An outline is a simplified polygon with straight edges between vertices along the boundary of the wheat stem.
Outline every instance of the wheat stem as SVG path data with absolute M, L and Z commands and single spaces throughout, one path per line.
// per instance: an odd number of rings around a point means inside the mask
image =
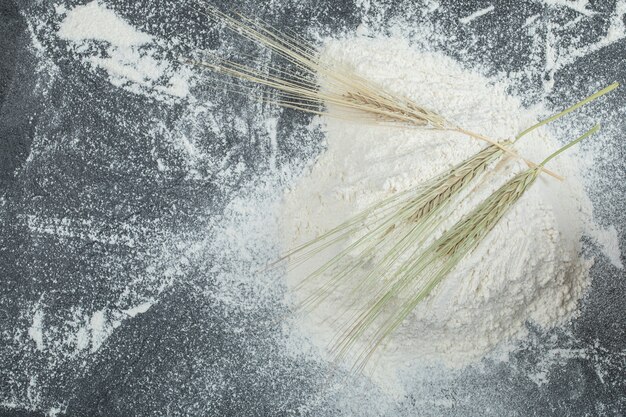
M 493 140 L 483 135 L 478 134 L 461 128 L 455 128 L 453 130 L 470 136 L 486 142 L 498 147 L 511 156 L 520 159 L 525 162 L 528 166 L 532 168 L 539 167 L 541 171 L 542 171 L 560 181 L 561 181 L 565 178 L 555 173 L 550 170 L 543 167 L 521 156 L 514 150 L 507 146 L 504 146 Z
M 570 142 L 547 157 L 542 161 L 540 165 L 543 166 L 551 160 L 565 151 L 578 143 L 588 137 L 594 134 L 600 130 L 600 124 L 596 124 L 596 125 L 585 133 L 575 140 Z
M 615 82 L 610 85 L 569 107 L 561 112 L 554 115 L 528 128 L 517 135 L 514 141 L 514 143 L 521 138 L 532 131 L 542 126 L 552 122 L 583 106 L 608 93 L 619 87 L 619 82 Z

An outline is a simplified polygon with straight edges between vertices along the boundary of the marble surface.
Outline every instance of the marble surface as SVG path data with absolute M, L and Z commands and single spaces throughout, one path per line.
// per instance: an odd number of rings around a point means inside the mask
M 246 97 L 212 91 L 197 82 L 185 98 L 163 100 L 147 91 L 133 92 L 112 83 L 106 73 L 85 64 L 84 52 L 76 51 L 56 35 L 64 11 L 79 2 L 2 1 L 0 9 L 0 415 L 135 416 L 300 416 L 465 416 L 624 415 L 626 411 L 626 276 L 587 242 L 587 251 L 597 255 L 591 288 L 581 304 L 579 317 L 554 330 L 543 330 L 528 324 L 529 336 L 514 346 L 504 361 L 492 356 L 463 369 L 449 370 L 435 364 L 416 370 L 401 396 L 392 396 L 366 378 L 334 376 L 331 365 L 287 348 L 288 332 L 279 320 L 285 311 L 282 286 L 266 289 L 243 266 L 242 253 L 271 252 L 272 248 L 234 247 L 237 239 L 218 245 L 234 201 L 244 190 L 259 187 L 259 180 L 281 169 L 300 169 L 323 148 L 323 134 L 307 127 L 311 117 L 252 103 Z M 364 21 L 383 32 L 400 18 L 440 35 L 418 41 L 493 75 L 515 73 L 512 93 L 521 92 L 528 106 L 540 102 L 550 106 L 589 93 L 597 85 L 626 80 L 626 40 L 607 44 L 551 71 L 521 71 L 544 65 L 537 41 L 555 31 L 590 44 L 604 32 L 624 2 L 578 2 L 570 7 L 558 6 L 557 1 L 376 1 L 280 0 L 261 4 L 242 2 L 230 5 L 282 28 L 333 35 L 353 31 Z M 154 53 L 172 63 L 172 71 L 177 71 L 177 55 L 236 42 L 232 35 L 213 32 L 188 2 L 106 0 L 107 7 L 138 29 L 165 40 Z M 610 97 L 610 106 L 586 108 L 579 117 L 585 122 L 601 110 L 609 127 L 605 135 L 606 157 L 597 161 L 594 170 L 607 176 L 590 184 L 590 191 L 599 220 L 616 226 L 622 247 L 626 249 L 626 141 L 626 88 Z M 262 123 L 269 116 L 276 118 L 276 147 Z M 471 24 L 458 21 L 493 4 L 494 8 Z M 531 21 L 538 29 L 533 35 L 521 29 Z M 191 142 L 194 153 L 183 146 Z

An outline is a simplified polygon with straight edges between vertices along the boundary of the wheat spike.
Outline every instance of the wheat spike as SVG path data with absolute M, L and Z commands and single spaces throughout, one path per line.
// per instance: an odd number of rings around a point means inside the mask
M 421 254 L 405 266 L 390 284 L 382 286 L 370 300 L 368 306 L 342 335 L 333 350 L 339 359 L 344 359 L 350 352 L 352 345 L 369 331 L 367 347 L 354 356 L 355 369 L 362 369 L 370 358 L 392 332 L 397 329 L 410 313 L 441 281 L 468 254 L 473 251 L 508 211 L 522 196 L 535 181 L 540 171 L 536 166 L 519 173 L 506 183 L 447 231 Z M 598 131 L 600 127 L 596 125 L 578 138 L 548 156 L 540 165 L 541 167 L 563 152 Z M 392 300 L 397 300 L 399 295 L 407 299 L 398 306 L 392 304 Z
M 358 214 L 352 219 L 309 242 L 287 253 L 283 259 L 293 268 L 307 261 L 324 250 L 360 233 L 366 223 L 368 231 L 300 282 L 300 286 L 304 286 L 311 282 L 318 288 L 300 304 L 299 309 L 309 309 L 315 307 L 339 286 L 355 281 L 360 281 L 354 288 L 355 293 L 361 289 L 365 289 L 388 274 L 400 265 L 405 256 L 415 256 L 424 241 L 447 215 L 447 211 L 456 196 L 464 190 L 486 171 L 488 165 L 498 160 L 503 153 L 500 148 L 490 145 L 472 157 L 423 184 L 388 198 Z M 367 263 L 371 264 L 368 272 L 364 274 L 358 272 L 359 267 Z M 381 261 L 372 265 L 370 261 L 374 255 Z M 330 278 L 323 280 L 324 275 L 331 273 Z
M 317 306 L 335 289 L 360 279 L 353 292 L 355 299 L 362 288 L 369 289 L 378 280 L 382 279 L 406 262 L 418 255 L 422 242 L 432 231 L 437 229 L 447 214 L 446 210 L 456 196 L 483 173 L 488 165 L 496 161 L 504 154 L 502 147 L 509 147 L 513 141 L 503 141 L 499 147 L 491 145 L 449 170 L 422 184 L 392 196 L 366 209 L 345 222 L 312 240 L 288 252 L 276 262 L 287 261 L 291 270 L 331 247 L 342 243 L 351 237 L 360 236 L 353 242 L 302 280 L 298 288 L 313 282 L 318 287 L 299 305 L 298 310 L 309 310 Z M 610 86 L 545 120 L 553 121 L 610 91 L 615 87 Z M 370 272 L 364 275 L 358 269 L 367 263 L 370 267 Z M 523 131 L 514 141 L 525 135 Z M 542 166 L 535 166 L 539 171 Z M 543 120 L 539 125 L 547 123 Z M 323 277 L 330 274 L 330 278 Z
M 246 38 L 269 49 L 285 60 L 294 69 L 268 67 L 269 72 L 279 75 L 272 75 L 246 65 L 212 56 L 210 60 L 199 60 L 185 59 L 184 62 L 201 67 L 258 85 L 263 85 L 275 90 L 276 96 L 270 99 L 249 87 L 241 86 L 233 87 L 233 83 L 225 83 L 233 91 L 284 107 L 321 115 L 338 116 L 324 110 L 329 106 L 335 106 L 345 111 L 347 119 L 355 112 L 362 117 L 369 117 L 376 122 L 382 121 L 417 127 L 457 132 L 498 147 L 512 157 L 522 160 L 530 167 L 538 167 L 537 164 L 524 158 L 511 148 L 500 145 L 499 141 L 455 125 L 440 115 L 415 103 L 407 97 L 387 91 L 380 86 L 348 70 L 329 63 L 320 62 L 318 50 L 301 39 L 296 39 L 278 31 L 263 22 L 235 14 L 236 18 L 226 14 L 200 0 L 196 0 L 199 7 L 198 12 L 223 25 Z M 541 171 L 562 181 L 561 176 L 545 168 L 540 167 Z

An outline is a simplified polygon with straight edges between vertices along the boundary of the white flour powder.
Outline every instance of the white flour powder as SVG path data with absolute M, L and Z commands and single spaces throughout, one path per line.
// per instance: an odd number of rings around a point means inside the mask
M 58 31 L 58 37 L 71 42 L 69 46 L 72 53 L 82 57 L 83 61 L 95 70 L 105 70 L 110 83 L 133 93 L 152 97 L 162 101 L 169 101 L 174 98 L 181 98 L 188 95 L 189 89 L 186 71 L 174 71 L 170 63 L 157 57 L 158 44 L 162 42 L 143 32 L 136 29 L 99 1 L 93 1 L 84 5 L 77 6 L 68 11 L 63 7 L 57 9 L 57 13 L 64 16 Z M 103 57 L 98 49 L 92 46 L 102 43 L 106 44 L 106 53 Z
M 550 168 L 568 177 L 563 183 L 543 175 L 471 255 L 466 258 L 412 314 L 393 336 L 387 349 L 376 361 L 387 369 L 427 358 L 441 359 L 451 365 L 462 365 L 481 357 L 500 342 L 522 333 L 527 320 L 543 326 L 553 326 L 576 309 L 577 303 L 587 284 L 591 261 L 581 258 L 580 239 L 591 219 L 591 206 L 577 177 L 575 160 L 571 152 L 550 164 Z M 420 129 L 405 129 L 366 125 L 327 118 L 327 150 L 310 170 L 286 195 L 281 216 L 285 250 L 307 241 L 391 193 L 416 185 L 477 152 L 484 145 L 461 135 Z M 440 55 L 418 54 L 401 39 L 358 39 L 331 41 L 325 52 L 326 58 L 340 63 L 394 91 L 402 93 L 464 127 L 497 138 L 511 137 L 536 120 L 515 98 L 508 96 L 503 85 L 492 85 L 488 79 L 463 69 L 455 61 Z M 336 316 L 344 299 L 343 294 L 335 293 L 317 309 L 302 318 L 305 330 L 323 352 L 335 335 Z M 529 158 L 537 162 L 559 146 L 544 130 L 525 137 L 517 148 Z M 458 206 L 455 216 L 461 216 L 506 180 L 506 174 L 490 177 L 490 185 L 477 190 Z M 324 259 L 318 259 L 289 273 L 288 280 L 297 300 L 306 296 L 306 290 L 295 290 L 295 284 Z M 518 161 L 506 166 L 511 173 L 523 167 Z M 562 142 L 574 138 L 560 138 Z

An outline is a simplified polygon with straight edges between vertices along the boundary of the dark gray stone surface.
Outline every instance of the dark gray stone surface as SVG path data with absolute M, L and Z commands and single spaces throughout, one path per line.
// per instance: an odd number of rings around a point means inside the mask
M 215 134 L 200 120 L 189 121 L 185 99 L 170 105 L 114 87 L 103 74 L 87 70 L 53 34 L 58 25 L 52 3 L 3 1 L 0 5 L 0 399 L 0 415 L 41 415 L 63 403 L 62 416 L 128 416 L 171 415 L 250 416 L 297 415 L 542 416 L 625 415 L 626 407 L 626 276 L 600 255 L 592 270 L 593 284 L 581 305 L 581 316 L 551 332 L 530 327 L 530 335 L 505 363 L 488 360 L 461 370 L 438 371 L 409 387 L 406 397 L 391 400 L 365 380 L 346 380 L 350 390 L 329 390 L 329 365 L 285 354 L 281 341 L 280 315 L 286 310 L 279 290 L 251 308 L 237 307 L 219 300 L 219 274 L 229 267 L 221 254 L 206 253 L 183 262 L 189 246 L 169 243 L 212 239 L 213 217 L 219 216 L 236 194 L 272 170 L 264 131 L 256 127 L 259 118 L 274 111 L 233 94 L 211 95 L 215 105 L 208 110 L 223 129 Z M 504 74 L 531 65 L 531 42 L 514 29 L 535 13 L 559 23 L 571 20 L 576 12 L 567 9 L 556 11 L 534 1 L 442 1 L 442 11 L 423 17 L 419 3 L 398 0 L 376 3 L 371 7 L 389 21 L 398 16 L 449 35 L 447 41 L 424 39 L 423 43 L 473 65 Z M 36 307 L 45 311 L 46 328 L 63 329 L 80 308 L 88 316 L 99 310 L 120 311 L 152 296 L 159 300 L 146 312 L 124 321 L 95 353 L 53 358 L 24 342 L 33 317 L 24 314 Z M 593 104 L 578 117 L 585 122 L 599 112 L 613 128 L 605 139 L 609 157 L 598 161 L 597 172 L 606 172 L 606 180 L 595 182 L 590 190 L 599 219 L 617 227 L 622 247 L 626 247 L 626 142 L 626 88 L 611 96 L 612 107 Z M 166 40 L 173 32 L 183 42 L 178 51 L 164 49 L 164 55 L 235 42 L 229 35 L 212 33 L 186 3 L 165 1 L 133 2 L 114 0 L 106 4 L 135 26 Z M 283 2 L 279 8 L 237 1 L 233 7 L 282 27 L 305 33 L 308 26 L 332 35 L 356 29 L 364 10 L 351 3 L 329 1 Z M 626 80 L 626 43 L 622 40 L 559 70 L 547 101 L 555 105 L 592 92 L 597 85 Z M 322 148 L 322 136 L 306 129 L 310 117 L 285 110 L 279 114 L 277 167 L 301 167 Z M 243 161 L 245 169 L 223 178 L 213 164 L 197 165 L 198 175 L 192 178 L 182 156 L 167 139 L 176 134 L 199 137 L 203 153 L 228 157 L 233 165 Z M 605 30 L 616 2 L 590 2 L 597 14 L 571 30 L 584 41 Z M 514 93 L 523 91 L 529 105 L 543 98 L 543 76 L 532 73 L 513 82 Z M 497 7 L 476 29 L 458 24 L 458 18 L 494 3 Z M 31 222 L 55 220 L 69 218 L 71 233 L 41 233 Z M 246 137 L 232 127 L 234 114 L 250 126 Z M 170 169 L 165 176 L 158 169 L 155 154 L 166 160 Z M 537 372 L 548 375 L 543 385 L 532 381 Z M 255 296 L 243 285 L 241 297 Z M 198 88 L 197 98 L 210 95 Z M 32 48 L 32 38 L 43 46 Z M 588 251 L 598 251 L 589 241 Z

